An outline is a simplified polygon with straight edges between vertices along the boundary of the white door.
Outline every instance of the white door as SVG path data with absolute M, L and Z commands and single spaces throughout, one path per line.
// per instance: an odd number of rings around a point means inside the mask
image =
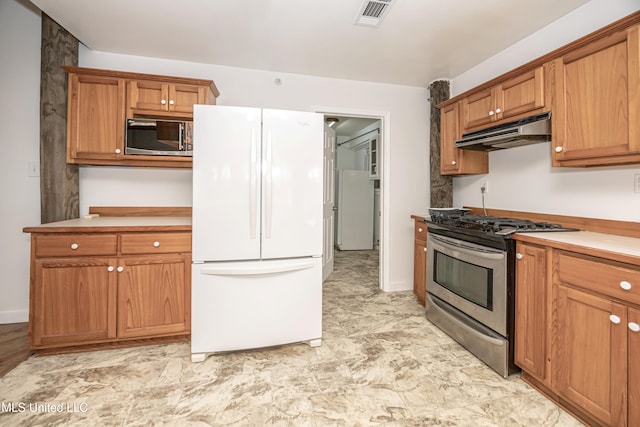
M 260 149 L 261 109 L 255 108 L 195 105 L 194 112 L 193 191 L 192 236 L 192 257 L 194 261 L 252 260 L 260 259 Z
M 322 256 L 323 219 L 323 115 L 316 113 L 263 109 L 262 142 L 262 258 L 267 259 L 315 256 Z
M 367 170 L 340 170 L 338 180 L 338 235 L 336 239 L 336 244 L 340 250 L 373 250 L 373 228 L 374 188 L 373 181 L 369 179 L 369 174 Z
M 334 198 L 335 190 L 334 177 L 336 141 L 335 130 L 324 124 L 324 182 L 323 189 L 324 193 L 323 212 L 323 282 L 333 272 L 334 266 Z

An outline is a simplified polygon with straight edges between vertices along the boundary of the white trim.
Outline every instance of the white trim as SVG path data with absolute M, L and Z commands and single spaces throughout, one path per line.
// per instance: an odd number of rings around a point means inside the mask
M 390 227 L 389 197 L 390 191 L 390 175 L 389 171 L 390 159 L 390 111 L 377 111 L 357 109 L 345 107 L 335 107 L 319 106 L 311 105 L 310 110 L 318 113 L 322 113 L 327 115 L 352 116 L 372 118 L 381 120 L 380 133 L 382 136 L 382 150 L 381 187 L 382 227 L 380 234 L 380 258 L 379 285 L 380 289 L 386 292 L 397 290 L 391 285 L 389 276 L 390 266 L 389 267 L 390 260 L 389 256 L 390 252 L 390 239 L 388 238 Z
M 29 318 L 29 310 L 9 310 L 7 311 L 0 311 L 0 324 L 23 323 L 28 322 Z

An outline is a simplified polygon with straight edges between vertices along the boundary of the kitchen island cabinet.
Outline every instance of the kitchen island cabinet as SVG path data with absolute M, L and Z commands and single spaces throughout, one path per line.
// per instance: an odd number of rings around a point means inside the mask
M 59 352 L 98 347 L 102 345 L 119 346 L 140 343 L 142 339 L 186 340 L 190 334 L 191 248 L 190 217 L 158 218 L 137 217 L 133 218 L 100 218 L 71 220 L 25 228 L 31 235 L 30 336 L 30 347 L 37 352 Z
M 518 253 L 523 255 L 516 265 L 517 284 L 516 299 L 530 303 L 516 306 L 516 362 L 523 370 L 522 378 L 562 406 L 589 424 L 611 426 L 639 424 L 640 374 L 635 362 L 640 346 L 640 239 L 589 232 L 535 233 L 515 235 L 518 245 Z M 537 309 L 532 309 L 536 297 L 540 302 Z M 539 332 L 545 335 L 544 339 L 531 335 Z M 530 268 L 534 264 L 538 265 L 535 272 Z M 546 332 L 540 330 L 546 324 Z

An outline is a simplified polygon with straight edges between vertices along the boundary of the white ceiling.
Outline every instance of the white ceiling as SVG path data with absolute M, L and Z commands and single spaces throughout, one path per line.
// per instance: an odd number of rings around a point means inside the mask
M 92 50 L 299 74 L 425 87 L 436 79 L 453 78 L 588 1 L 579 0 L 394 0 L 388 14 L 377 28 L 352 25 L 362 4 L 361 0 L 50 0 L 30 0 Z

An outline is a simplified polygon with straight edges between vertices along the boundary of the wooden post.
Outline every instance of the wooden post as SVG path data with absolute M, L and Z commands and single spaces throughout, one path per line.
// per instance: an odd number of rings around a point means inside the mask
M 453 202 L 452 177 L 448 176 L 441 176 L 440 171 L 440 110 L 435 106 L 448 99 L 450 95 L 449 81 L 435 81 L 429 86 L 430 94 L 430 115 L 431 119 L 430 124 L 430 207 L 451 207 Z
M 44 13 L 42 13 L 40 116 L 40 168 L 41 222 L 46 223 L 79 217 L 79 188 L 78 165 L 66 165 L 66 127 L 67 105 L 67 81 L 66 74 L 60 66 L 65 65 L 78 66 L 78 40 Z

